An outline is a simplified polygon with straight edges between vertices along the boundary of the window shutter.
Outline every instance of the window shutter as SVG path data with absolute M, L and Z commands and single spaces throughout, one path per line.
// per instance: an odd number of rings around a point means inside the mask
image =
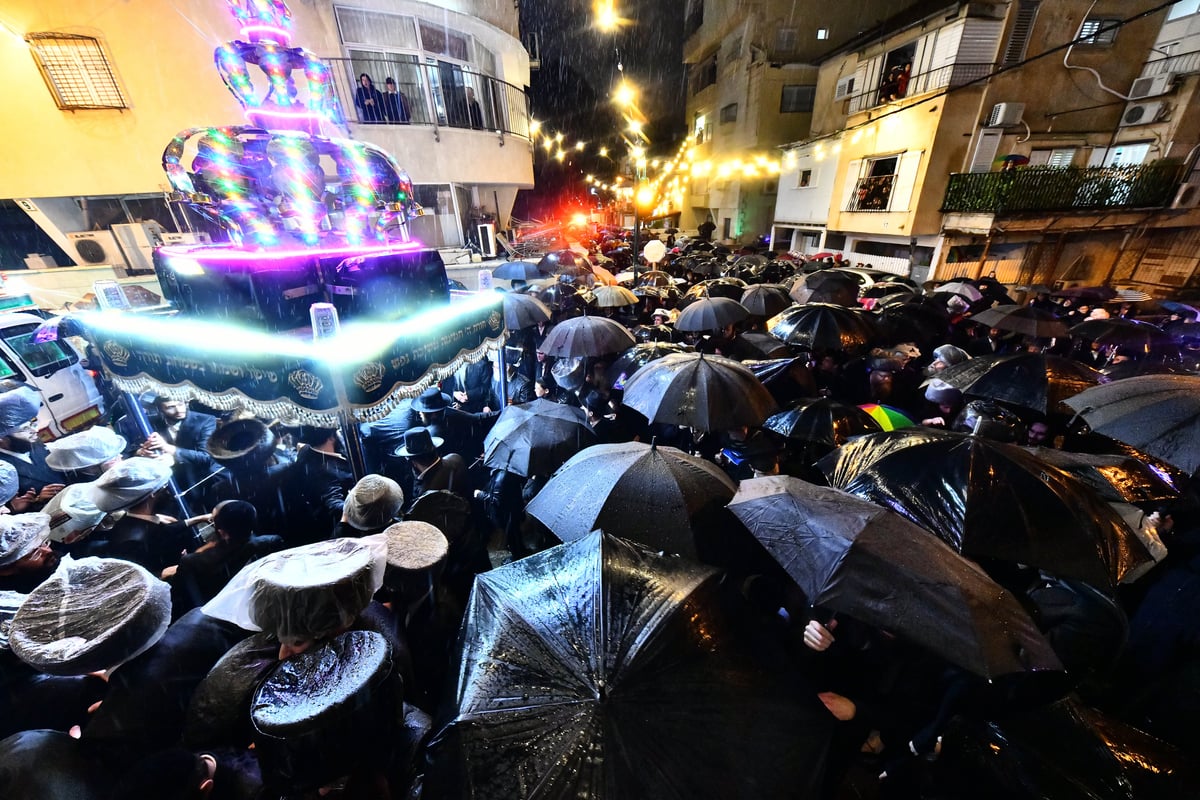
M 912 202 L 922 151 L 907 151 L 900 156 L 897 166 L 895 183 L 891 194 L 890 211 L 908 211 L 916 204 Z
M 1005 67 L 1011 66 L 1024 60 L 1028 43 L 1041 0 L 1019 0 L 1014 22 L 1004 53 L 1001 65 Z
M 856 159 L 849 162 L 845 176 L 841 200 L 837 210 L 842 211 L 847 210 L 857 188 L 858 181 L 860 177 L 862 164 L 862 159 Z

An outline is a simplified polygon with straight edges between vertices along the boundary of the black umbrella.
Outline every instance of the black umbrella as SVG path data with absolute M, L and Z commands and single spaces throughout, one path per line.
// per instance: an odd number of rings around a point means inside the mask
M 590 264 L 585 257 L 571 250 L 559 250 L 547 254 L 540 259 L 537 266 L 542 273 L 549 275 L 566 275 L 572 277 L 584 277 L 592 275 Z
M 1064 337 L 1068 335 L 1068 327 L 1056 314 L 1030 306 L 1003 305 L 990 308 L 973 315 L 970 320 L 994 328 L 1033 337 L 1044 338 Z
M 539 349 L 544 354 L 559 357 L 587 357 L 622 352 L 637 343 L 630 332 L 620 324 L 608 318 L 582 316 L 563 321 L 551 329 Z
M 774 408 L 774 400 L 756 376 L 740 363 L 723 357 L 689 353 L 670 355 L 653 362 L 633 375 L 627 383 L 623 403 L 653 422 L 690 427 L 702 431 L 708 431 L 760 424 Z
M 706 331 L 718 331 L 729 325 L 742 321 L 749 316 L 749 311 L 737 301 L 721 297 L 706 297 L 691 303 L 682 311 L 675 324 L 676 330 L 697 332 Z
M 649 363 L 674 353 L 684 353 L 693 351 L 690 346 L 674 343 L 668 341 L 652 341 L 638 344 L 622 353 L 607 370 L 607 380 L 613 389 L 624 389 L 627 381 L 639 369 Z
M 561 282 L 555 282 L 546 286 L 542 286 L 533 290 L 532 294 L 553 311 L 566 311 L 585 308 L 594 301 L 594 296 L 591 291 L 584 287 Z
M 1080 287 L 1071 287 L 1052 292 L 1053 296 L 1067 298 L 1083 303 L 1101 303 L 1116 297 L 1117 292 L 1108 286 L 1084 286 Z
M 526 508 L 564 542 L 579 539 L 598 528 L 613 531 L 658 550 L 694 555 L 693 517 L 712 505 L 724 505 L 736 493 L 736 486 L 715 463 L 688 455 L 675 448 L 630 442 L 596 445 L 576 454 L 556 472 Z
M 503 308 L 506 327 L 510 330 L 517 330 L 535 325 L 541 322 L 549 321 L 552 312 L 544 303 L 535 296 L 512 292 L 508 292 L 503 294 Z
M 1070 328 L 1070 336 L 1098 343 L 1105 346 L 1109 345 L 1133 349 L 1145 354 L 1150 354 L 1153 350 L 1171 347 L 1174 343 L 1170 336 L 1156 326 L 1149 323 L 1119 318 L 1087 320 Z
M 1019 447 L 972 435 L 924 428 L 907 428 L 853 440 L 818 463 L 832 485 L 903 514 L 966 556 L 1036 566 L 1063 577 L 1081 580 L 1102 589 L 1110 589 L 1129 571 L 1148 561 L 1149 554 L 1112 508 L 1074 477 L 1042 462 Z
M 499 279 L 528 281 L 543 277 L 544 273 L 539 269 L 538 265 L 527 261 L 512 261 L 504 264 L 492 271 L 493 276 Z
M 845 444 L 851 437 L 882 432 L 882 428 L 874 418 L 861 408 L 830 398 L 805 398 L 796 401 L 784 410 L 768 418 L 763 424 L 763 428 L 779 434 L 792 441 L 824 446 L 828 451 Z
M 692 301 L 707 297 L 722 297 L 734 300 L 739 300 L 747 285 L 744 281 L 736 278 L 717 278 L 702 281 L 690 287 L 684 295 L 684 300 Z
M 944 306 L 940 307 L 922 302 L 914 302 L 882 306 L 876 313 L 878 323 L 887 340 L 893 342 L 913 342 L 925 350 L 929 350 L 947 341 L 949 337 L 949 315 Z
M 729 508 L 798 585 L 812 605 L 844 613 L 918 643 L 947 660 L 975 674 L 989 679 L 1018 672 L 1063 669 L 1054 651 L 1013 596 L 990 579 L 982 570 L 905 518 L 847 493 L 784 476 L 743 480 Z
M 524 404 L 508 406 L 504 409 L 484 440 L 484 462 L 489 468 L 506 470 L 524 476 L 536 475 L 549 476 L 572 456 L 597 441 L 594 432 L 588 424 L 586 414 L 580 409 L 540 398 Z
M 670 326 L 660 324 L 647 326 L 643 325 L 635 326 L 631 331 L 638 343 L 655 342 L 673 342 L 680 338 Z
M 752 314 L 761 317 L 772 317 L 780 313 L 792 304 L 784 288 L 763 284 L 746 287 L 739 302 Z
M 770 334 L 789 344 L 797 345 L 809 351 L 838 351 L 852 356 L 867 352 L 876 335 L 876 330 L 870 317 L 864 312 L 826 303 L 812 303 L 804 305 L 793 306 L 767 322 Z
M 1050 355 L 1031 353 L 1017 353 L 1006 355 L 976 357 L 949 367 L 939 373 L 937 377 L 971 397 L 989 399 L 1021 408 L 1033 410 L 1045 415 L 1068 412 L 1059 404 L 1089 387 L 1100 384 L 1104 378 L 1098 371 L 1071 359 Z
M 1075 476 L 1088 485 L 1108 502 L 1145 503 L 1168 500 L 1177 497 L 1180 493 L 1171 476 L 1134 457 L 1121 454 L 1093 454 L 1069 452 L 1052 448 L 1027 448 L 1038 458 Z
M 682 559 L 658 557 L 619 539 L 596 532 L 587 538 L 554 548 L 478 576 L 466 611 L 447 722 L 433 737 L 426 792 L 439 798 L 576 800 L 582 798 L 705 798 L 729 800 L 816 796 L 832 719 L 781 657 L 760 654 L 713 570 Z
M 739 334 L 739 338 L 752 349 L 754 350 L 758 358 L 765 359 L 788 358 L 793 354 L 789 345 L 766 333 L 752 331 Z
M 656 287 L 674 287 L 676 283 L 673 277 L 667 272 L 660 270 L 652 270 L 639 274 L 637 286 Z
M 1125 379 L 1089 389 L 1066 401 L 1067 405 L 1078 412 L 1095 432 L 1130 445 L 1159 458 L 1191 474 L 1200 468 L 1200 383 L 1200 377 L 1183 375 L 1148 375 Z

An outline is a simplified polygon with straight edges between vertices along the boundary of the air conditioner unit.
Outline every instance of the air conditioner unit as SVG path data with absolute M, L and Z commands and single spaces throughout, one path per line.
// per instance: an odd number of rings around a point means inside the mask
M 79 266 L 112 265 L 116 269 L 125 270 L 128 266 L 114 235 L 109 230 L 66 233 L 75 251 L 72 255 Z
M 1200 207 L 1200 183 L 1192 182 L 1188 182 L 1180 185 L 1171 203 L 1171 208 L 1180 209 L 1191 209 Z
M 1161 100 L 1142 103 L 1132 103 L 1128 105 L 1120 121 L 1120 126 L 1146 125 L 1156 122 L 1163 113 L 1164 104 Z
M 855 83 L 856 76 L 852 75 L 839 79 L 836 84 L 834 99 L 839 100 L 848 97 L 854 93 Z
M 1009 102 L 996 104 L 992 109 L 983 127 L 998 127 L 1005 128 L 1020 125 L 1025 107 L 1024 103 Z
M 1134 81 L 1129 92 L 1129 100 L 1137 100 L 1162 95 L 1170 91 L 1175 77 L 1173 73 L 1164 74 L 1141 78 Z
M 211 243 L 211 236 L 206 232 L 186 232 L 180 233 L 166 232 L 161 235 L 162 245 L 188 245 L 204 243 Z
M 123 275 L 119 269 L 115 270 L 120 278 L 132 275 L 154 274 L 153 259 L 154 249 L 162 244 L 162 235 L 166 230 L 158 223 L 152 220 L 147 222 L 119 224 L 112 225 L 112 231 L 125 256 L 129 267 Z

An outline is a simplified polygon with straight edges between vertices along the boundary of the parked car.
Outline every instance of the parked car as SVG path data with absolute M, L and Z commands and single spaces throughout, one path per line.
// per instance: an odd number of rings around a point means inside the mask
M 83 367 L 79 353 L 68 341 L 33 342 L 33 335 L 44 319 L 34 314 L 24 313 L 0 313 L 0 381 L 25 383 L 35 388 L 42 394 L 43 407 L 39 415 L 39 429 L 43 440 L 52 439 L 86 428 L 104 413 L 104 403 L 93 373 Z

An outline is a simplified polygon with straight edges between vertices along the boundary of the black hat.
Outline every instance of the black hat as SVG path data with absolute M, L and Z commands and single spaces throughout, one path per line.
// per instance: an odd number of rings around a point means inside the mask
M 273 451 L 277 441 L 277 437 L 273 430 L 257 419 L 248 418 L 233 421 L 217 429 L 212 435 L 207 445 L 207 450 L 214 460 L 226 464 L 230 464 L 251 456 L 267 454 Z
M 420 394 L 417 398 L 413 400 L 411 406 L 412 410 L 423 413 L 434 413 L 446 410 L 451 404 L 451 400 L 436 387 L 431 387 Z
M 394 455 L 401 457 L 417 457 L 425 455 L 436 454 L 437 450 L 445 441 L 440 437 L 432 436 L 426 427 L 414 427 L 404 433 L 404 445 L 394 451 Z

